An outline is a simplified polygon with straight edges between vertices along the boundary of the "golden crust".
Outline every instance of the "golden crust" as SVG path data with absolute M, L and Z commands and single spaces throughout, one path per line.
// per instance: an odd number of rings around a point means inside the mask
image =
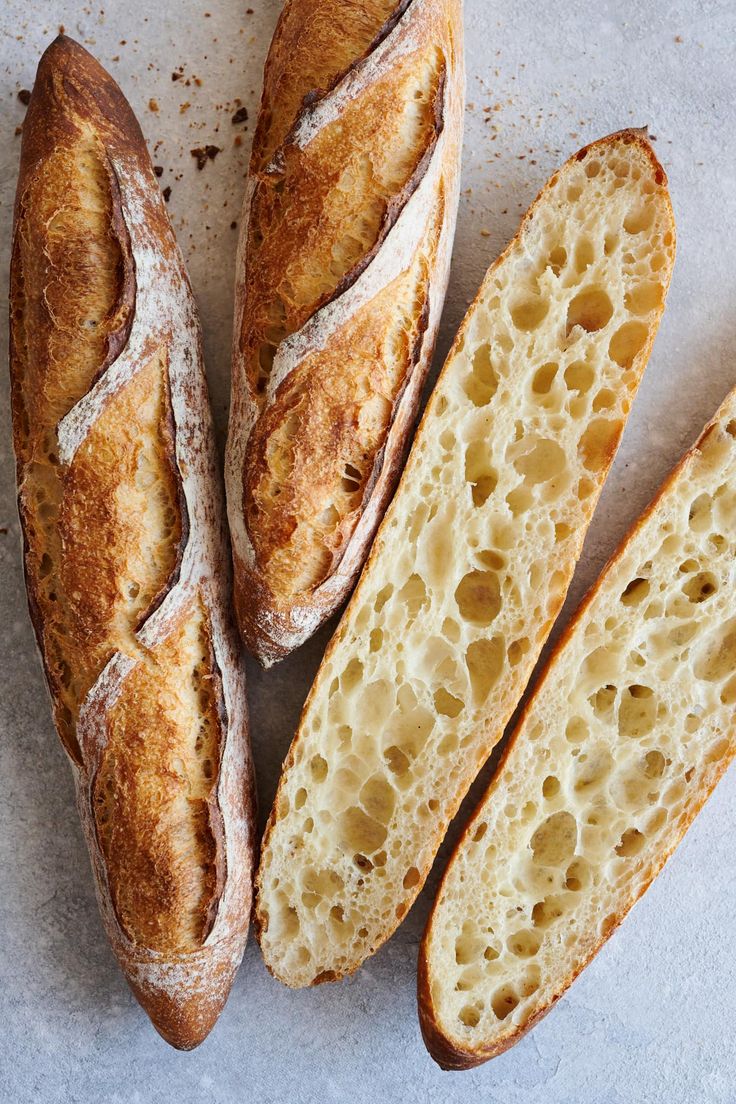
M 637 900 L 645 893 L 676 849 L 736 754 L 736 740 L 732 740 L 730 754 L 724 755 L 710 776 L 710 786 L 689 803 L 687 814 L 679 819 L 677 832 L 670 838 L 669 845 L 661 850 L 646 879 L 640 884 L 625 910 L 607 917 L 605 933 L 594 942 L 575 970 L 562 980 L 554 998 L 538 1009 L 522 1026 L 509 1029 L 496 1045 L 462 1048 L 444 1032 L 440 1024 L 431 990 L 428 947 L 438 902 L 442 895 L 453 862 L 471 835 L 477 820 L 486 806 L 503 775 L 504 768 L 546 681 L 553 674 L 556 663 L 586 612 L 604 586 L 608 575 L 624 556 L 632 539 L 637 535 L 694 456 L 701 451 L 718 424 L 724 409 L 732 405 L 736 397 L 734 390 L 728 395 L 698 438 L 669 474 L 649 505 L 634 522 L 606 563 L 599 576 L 564 629 L 545 663 L 532 694 L 528 697 L 487 789 L 478 802 L 448 861 L 423 933 L 418 956 L 417 989 L 418 1013 L 423 1040 L 432 1058 L 445 1070 L 463 1070 L 476 1067 L 508 1050 L 522 1039 L 552 1008 L 620 925 Z
M 347 596 L 396 481 L 430 359 L 446 281 L 457 200 L 462 100 L 460 0 L 374 0 L 366 5 L 290 2 L 282 13 L 266 66 L 262 107 L 255 140 L 240 248 L 233 361 L 233 388 L 226 480 L 234 550 L 236 614 L 247 646 L 267 666 L 307 638 Z
M 14 438 L 29 606 L 52 698 L 57 728 L 74 767 L 77 792 L 107 932 L 126 976 L 161 1034 L 176 1046 L 193 1047 L 206 1035 L 225 999 L 247 935 L 253 843 L 253 804 L 243 679 L 227 608 L 227 563 L 197 318 L 185 271 L 137 122 L 116 84 L 84 49 L 61 35 L 43 55 L 26 119 L 15 209 L 11 286 L 11 374 Z

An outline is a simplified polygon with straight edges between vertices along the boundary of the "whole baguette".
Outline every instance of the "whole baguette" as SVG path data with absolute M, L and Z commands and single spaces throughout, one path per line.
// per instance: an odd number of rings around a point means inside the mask
M 25 574 L 31 615 L 52 700 L 57 729 L 71 763 L 105 929 L 128 982 L 163 1038 L 178 1048 L 192 1048 L 209 1033 L 226 999 L 246 942 L 251 898 L 254 801 L 243 668 L 228 609 L 229 561 L 195 302 L 139 126 L 117 84 L 81 46 L 60 35 L 41 58 L 24 128 L 14 221 L 10 295 L 12 408 Z
M 609 470 L 658 327 L 674 259 L 674 224 L 664 173 L 643 133 L 629 129 L 580 149 L 551 179 L 527 214 L 517 235 L 490 270 L 460 329 L 417 434 L 404 475 L 375 541 L 371 556 L 317 675 L 286 761 L 266 831 L 257 878 L 256 928 L 267 965 L 284 982 L 298 987 L 352 973 L 398 926 L 421 888 L 446 829 L 474 776 L 505 729 L 564 599 L 600 491 Z
M 615 553 L 565 631 L 525 709 L 492 782 L 459 841 L 439 889 L 420 947 L 418 983 L 419 1014 L 424 1041 L 435 1060 L 445 1069 L 469 1069 L 510 1048 L 545 1015 L 618 926 L 675 849 L 736 753 L 733 705 L 736 695 L 736 588 L 732 571 L 736 534 L 736 391 L 731 393 Z
M 305 641 L 348 595 L 397 480 L 431 357 L 447 283 L 458 196 L 464 84 L 461 0 L 288 0 L 278 23 L 266 65 L 262 104 L 255 137 L 241 226 L 236 285 L 231 412 L 226 461 L 226 484 L 234 563 L 236 614 L 246 645 L 266 667 Z

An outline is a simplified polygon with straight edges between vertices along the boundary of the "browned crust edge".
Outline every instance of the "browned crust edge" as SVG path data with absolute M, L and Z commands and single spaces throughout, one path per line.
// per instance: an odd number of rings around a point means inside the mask
M 593 147 L 604 148 L 624 138 L 638 147 L 646 156 L 654 168 L 655 181 L 666 188 L 667 177 L 648 140 L 646 128 L 624 128 L 588 144 L 569 157 L 564 163 L 548 180 L 526 212 L 514 237 L 490 267 L 481 284 L 479 291 L 467 310 L 441 372 L 440 378 L 464 340 L 466 326 L 483 294 L 486 282 L 510 252 L 515 242 L 535 213 L 538 206 L 559 175 L 569 163 L 582 159 Z M 261 859 L 255 876 L 254 891 L 253 926 L 258 942 L 262 945 L 263 925 L 260 909 L 263 857 L 267 852 L 271 834 L 276 822 L 276 812 L 285 776 L 294 764 L 296 749 L 300 742 L 303 723 L 310 708 L 322 667 L 340 645 L 339 626 L 328 645 L 311 689 L 301 712 L 296 732 L 283 763 L 278 785 L 261 843 Z M 388 928 L 371 953 L 375 952 L 393 933 L 401 923 L 424 886 L 447 828 L 447 824 L 441 824 L 436 828 L 434 856 L 423 868 L 405 914 Z M 360 602 L 363 582 L 369 575 L 379 554 L 381 531 L 386 521 L 384 517 L 377 532 L 369 555 L 343 616 L 356 604 Z M 431 396 L 415 434 L 419 435 L 433 416 L 433 402 Z M 503 735 L 503 728 L 488 745 L 478 764 L 479 770 Z M 363 959 L 328 980 L 339 980 L 352 974 L 362 965 Z M 644 370 L 649 358 L 655 335 L 642 350 Z M 277 973 L 264 956 L 268 970 L 283 983 L 289 985 L 288 981 Z M 456 813 L 467 790 L 459 795 L 450 817 Z M 401 480 L 411 477 L 411 456 Z M 673 236 L 675 232 L 674 216 L 667 196 Z M 657 325 L 664 311 L 664 301 L 657 315 Z M 583 536 L 581 536 L 576 562 L 582 549 Z M 534 665 L 530 663 L 527 670 L 530 675 Z M 401 492 L 401 481 L 396 493 Z
M 111 229 L 119 241 L 123 258 L 123 288 L 116 310 L 130 306 L 125 324 L 109 334 L 105 358 L 89 387 L 93 387 L 125 349 L 134 321 L 137 288 L 135 266 L 127 224 L 124 218 L 120 183 L 109 154 L 113 149 L 136 167 L 146 183 L 145 209 L 161 236 L 161 250 L 176 263 L 178 275 L 191 295 L 191 288 L 165 208 L 140 126 L 120 87 L 89 52 L 72 39 L 61 33 L 46 49 L 40 60 L 24 126 L 13 220 L 11 278 L 10 372 L 18 485 L 23 470 L 19 461 L 17 419 L 22 410 L 12 318 L 17 299 L 15 288 L 24 281 L 17 259 L 17 234 L 24 196 L 40 164 L 65 142 L 76 137 L 75 115 L 91 124 L 105 154 L 112 199 Z M 211 947 L 205 943 L 218 917 L 226 882 L 233 872 L 228 870 L 224 819 L 221 805 L 222 763 L 227 743 L 247 744 L 247 711 L 242 717 L 244 732 L 234 733 L 226 705 L 222 671 L 214 652 L 208 621 L 208 644 L 213 675 L 218 727 L 218 781 L 208 802 L 210 827 L 215 840 L 216 887 L 209 907 L 201 947 L 194 955 L 178 956 L 173 965 L 183 967 L 191 960 L 193 970 L 208 986 L 204 1010 L 194 1015 L 187 996 L 183 1003 L 134 980 L 130 972 L 137 961 L 121 948 L 118 937 L 107 931 L 128 983 L 162 1038 L 178 1049 L 188 1050 L 199 1045 L 212 1028 L 230 991 L 235 970 L 223 967 L 223 952 L 243 939 L 243 924 L 231 925 L 223 939 Z M 175 563 L 169 578 L 139 620 L 136 631 L 150 618 L 179 580 L 184 552 L 190 538 L 190 520 L 176 448 L 177 435 L 168 372 L 166 378 L 165 453 L 173 468 L 182 528 Z M 107 928 L 106 914 L 114 908 L 96 835 L 90 828 L 95 822 L 87 797 L 88 777 L 83 786 L 76 772 L 79 808 L 90 847 L 96 891 Z M 21 523 L 23 568 L 30 616 L 52 702 L 57 702 L 42 645 L 42 617 L 28 563 L 23 494 L 17 501 Z M 248 838 L 236 845 L 255 861 L 255 793 L 251 759 L 245 754 L 247 777 L 243 777 L 237 815 L 242 816 Z M 229 616 L 225 609 L 227 663 L 238 664 L 235 632 L 230 633 Z M 77 741 L 74 747 L 64 746 L 75 768 L 86 769 Z M 205 978 L 210 964 L 215 973 L 216 989 Z M 201 362 L 201 333 L 196 332 L 197 356 Z M 218 534 L 223 540 L 226 530 L 223 518 Z M 218 601 L 208 586 L 209 602 Z M 246 931 L 249 917 L 242 917 Z M 66 103 L 59 104 L 60 90 Z
M 431 360 L 431 349 L 427 348 L 430 314 L 431 275 L 420 321 L 419 335 L 401 387 L 395 398 L 382 445 L 376 453 L 360 504 L 356 507 L 351 532 L 334 557 L 326 578 L 309 592 L 281 607 L 262 577 L 257 560 L 249 566 L 234 553 L 234 602 L 236 618 L 245 646 L 265 670 L 288 655 L 298 646 L 282 637 L 293 632 L 296 624 L 294 617 L 306 608 L 315 616 L 309 635 L 313 634 L 342 603 L 356 579 L 386 507 L 396 488 L 412 437 Z M 426 175 L 446 124 L 445 109 L 449 79 L 447 58 L 442 65 L 433 104 L 434 125 L 431 137 L 405 186 L 387 204 L 374 245 L 342 278 L 335 289 L 316 303 L 311 318 L 350 289 L 377 256 L 404 209 Z M 287 4 L 278 21 L 264 71 L 264 86 L 250 167 L 257 189 L 268 174 L 282 171 L 284 149 L 292 142 L 300 124 L 318 102 L 326 97 L 383 43 L 414 4 L 416 0 L 401 0 L 363 53 L 332 80 L 328 88 L 308 93 L 286 137 L 271 158 L 271 165 L 258 172 L 256 167 L 262 138 L 258 137 L 267 112 L 266 93 L 270 73 L 277 60 L 272 51 L 291 4 Z M 321 588 L 331 580 L 348 554 L 360 550 L 360 562 L 336 594 L 320 594 Z M 253 438 L 252 430 L 244 458 L 239 509 L 250 540 L 243 501 L 248 491 L 248 470 Z M 371 531 L 357 540 L 355 530 L 370 505 L 375 508 L 376 522 Z M 384 483 L 380 496 L 374 493 L 381 477 Z M 441 197 L 444 224 L 447 197 Z
M 288 144 L 291 138 L 309 110 L 331 93 L 340 83 L 375 51 L 393 30 L 415 0 L 398 0 L 395 10 L 378 31 L 362 55 L 338 73 L 325 89 L 313 89 L 303 97 L 302 106 L 282 145 Z M 264 140 L 263 131 L 270 120 L 266 98 L 271 71 L 276 68 L 277 60 L 271 47 L 264 68 L 263 85 L 258 118 L 251 154 L 250 174 L 258 175 L 257 162 Z M 284 24 L 287 20 L 294 0 L 287 0 L 278 19 L 272 38 L 272 45 L 280 40 Z M 279 156 L 278 148 L 271 161 L 276 162 Z
M 641 515 L 635 520 L 609 558 L 596 581 L 587 592 L 546 661 L 531 695 L 525 705 L 501 757 L 493 777 L 474 809 L 448 860 L 421 940 L 418 959 L 417 990 L 418 1010 L 421 1032 L 430 1055 L 443 1069 L 460 1070 L 473 1068 L 508 1050 L 523 1038 L 551 1009 L 608 940 L 653 882 L 681 841 L 719 782 L 736 753 L 736 743 L 730 755 L 725 756 L 709 788 L 701 792 L 691 806 L 690 814 L 671 839 L 670 845 L 663 850 L 649 877 L 640 887 L 626 908 L 616 915 L 615 922 L 595 944 L 585 959 L 564 981 L 552 999 L 532 1015 L 527 1022 L 504 1035 L 497 1044 L 468 1049 L 459 1046 L 442 1031 L 431 994 L 428 945 L 438 903 L 443 893 L 450 868 L 494 791 L 502 775 L 506 762 L 517 742 L 536 698 L 550 675 L 557 659 L 605 582 L 608 574 L 624 555 L 629 544 L 653 513 L 663 497 L 676 481 L 689 461 L 698 451 L 716 426 L 720 412 L 720 406 L 697 439 L 671 471 Z
M 387 204 L 380 223 L 375 244 L 343 276 L 334 289 L 316 301 L 311 317 L 342 296 L 350 289 L 375 258 L 408 202 L 424 178 L 445 125 L 444 110 L 444 100 L 447 70 L 444 64 L 441 69 L 433 105 L 434 127 L 427 145 L 405 185 Z M 274 169 L 262 174 L 265 178 L 282 175 L 282 169 Z M 305 113 L 304 108 L 292 128 L 295 133 Z M 289 135 L 275 157 L 280 154 L 293 139 Z

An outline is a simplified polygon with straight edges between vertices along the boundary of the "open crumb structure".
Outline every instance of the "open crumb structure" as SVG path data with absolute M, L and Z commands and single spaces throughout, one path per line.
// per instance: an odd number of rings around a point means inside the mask
M 289 754 L 268 827 L 258 882 L 257 920 L 266 963 L 287 984 L 304 985 L 350 973 L 396 928 L 421 887 L 449 821 L 480 766 L 503 732 L 563 601 L 590 517 L 617 446 L 661 316 L 674 256 L 674 227 L 664 174 L 642 134 L 627 130 L 583 149 L 552 177 L 506 252 L 491 269 L 463 325 L 431 400 L 399 489 L 378 535 L 371 558 L 319 672 Z
M 460 1068 L 477 1064 L 512 1045 L 564 991 L 650 883 L 711 792 L 735 751 L 733 711 L 736 700 L 736 590 L 732 582 L 736 541 L 736 394 L 732 394 L 594 588 L 554 657 L 513 738 L 504 764 L 463 836 L 439 892 L 420 955 L 420 1010 L 426 1043 L 441 1065 Z

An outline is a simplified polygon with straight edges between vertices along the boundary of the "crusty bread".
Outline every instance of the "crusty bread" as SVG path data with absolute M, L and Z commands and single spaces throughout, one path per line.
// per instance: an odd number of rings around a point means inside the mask
M 578 152 L 551 180 L 529 212 L 516 238 L 491 268 L 456 340 L 422 422 L 399 489 L 377 536 L 370 560 L 318 673 L 288 757 L 265 836 L 257 884 L 256 924 L 267 965 L 286 984 L 303 985 L 351 972 L 395 930 L 421 888 L 447 825 L 479 767 L 503 733 L 564 598 L 598 494 L 608 471 L 659 322 L 674 258 L 674 225 L 663 171 L 642 133 L 624 130 Z
M 194 299 L 139 127 L 119 88 L 89 54 L 70 39 L 59 36 L 42 57 L 25 122 L 15 213 L 11 276 L 11 371 L 14 438 L 29 606 L 51 693 L 57 728 L 72 765 L 106 930 L 126 977 L 160 1033 L 176 1047 L 188 1048 L 202 1041 L 220 1012 L 244 949 L 249 918 L 253 853 L 253 803 L 244 678 L 229 610 L 229 559 Z
M 444 1068 L 468 1068 L 509 1048 L 545 1014 L 602 945 L 657 874 L 712 791 L 736 751 L 733 708 L 736 697 L 736 591 L 732 572 L 736 541 L 736 391 L 729 396 L 608 565 L 566 631 L 516 729 L 496 777 L 461 838 L 438 893 L 420 950 L 419 1005 L 423 1034 L 431 1054 Z
M 278 23 L 267 62 L 262 105 L 254 142 L 241 229 L 236 285 L 231 412 L 226 463 L 228 510 L 233 543 L 236 613 L 246 644 L 266 667 L 303 642 L 343 601 L 353 585 L 397 479 L 431 356 L 446 287 L 457 204 L 464 86 L 461 0 L 289 0 Z

